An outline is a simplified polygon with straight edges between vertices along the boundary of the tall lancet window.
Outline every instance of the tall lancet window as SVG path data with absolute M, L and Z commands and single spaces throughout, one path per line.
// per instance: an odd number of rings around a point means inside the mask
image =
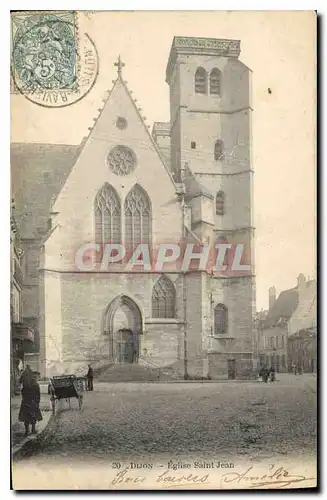
M 175 318 L 175 288 L 172 282 L 166 276 L 162 276 L 155 284 L 153 288 L 152 297 L 152 318 Z
M 228 310 L 226 306 L 222 304 L 217 304 L 214 311 L 214 329 L 215 335 L 226 334 L 228 333 Z
M 119 198 L 114 188 L 107 183 L 98 191 L 95 200 L 95 241 L 102 246 L 107 243 L 121 243 L 121 206 Z
M 203 94 L 207 94 L 207 73 L 205 69 L 201 67 L 200 67 L 196 70 L 195 77 L 195 93 Z
M 215 68 L 211 71 L 210 76 L 210 94 L 219 95 L 221 95 L 221 73 L 219 69 Z
M 124 209 L 125 217 L 125 246 L 128 251 L 134 251 L 137 246 L 142 243 L 147 244 L 151 244 L 151 208 L 150 201 L 147 194 L 139 185 L 135 185 L 126 197 Z

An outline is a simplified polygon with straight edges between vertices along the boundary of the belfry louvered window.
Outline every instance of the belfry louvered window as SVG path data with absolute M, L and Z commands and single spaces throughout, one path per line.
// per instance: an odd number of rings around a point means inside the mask
M 128 251 L 134 251 L 139 244 L 150 244 L 151 240 L 151 210 L 150 201 L 145 191 L 140 186 L 135 185 L 126 197 L 124 208 L 125 220 L 125 246 Z
M 195 77 L 195 93 L 202 94 L 207 94 L 207 73 L 205 69 L 201 67 L 200 67 L 196 70 Z
M 218 304 L 215 308 L 214 313 L 214 329 L 215 335 L 217 335 L 224 334 L 228 332 L 228 310 L 226 306 L 222 304 Z
M 101 246 L 107 243 L 121 243 L 121 204 L 118 195 L 113 187 L 106 183 L 98 192 L 95 199 L 95 242 L 101 245 Z
M 155 284 L 153 288 L 152 297 L 152 318 L 175 318 L 175 289 L 173 284 L 168 277 L 162 276 Z
M 219 69 L 215 68 L 211 71 L 210 76 L 210 94 L 219 95 L 221 94 L 221 73 Z

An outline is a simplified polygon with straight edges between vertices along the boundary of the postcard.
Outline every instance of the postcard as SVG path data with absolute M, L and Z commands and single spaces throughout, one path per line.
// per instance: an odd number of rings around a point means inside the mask
M 42 11 L 11 11 L 11 226 L 10 248 L 11 262 L 11 351 L 10 355 L 12 482 L 13 490 L 252 490 L 312 488 L 317 487 L 317 358 L 316 185 L 316 12 L 305 11 Z

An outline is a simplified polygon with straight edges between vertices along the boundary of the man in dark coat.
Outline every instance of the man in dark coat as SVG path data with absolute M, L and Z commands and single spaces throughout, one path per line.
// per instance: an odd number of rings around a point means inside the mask
M 30 365 L 27 364 L 25 368 L 25 369 L 21 375 L 19 383 L 23 386 L 30 385 L 33 380 L 35 377 L 34 372 L 31 370 Z
M 36 422 L 42 420 L 42 415 L 39 407 L 40 399 L 40 390 L 39 386 L 37 382 L 37 374 L 32 371 L 28 365 L 27 366 L 21 377 L 21 382 L 23 386 L 21 392 L 22 396 L 22 400 L 20 409 L 19 414 L 19 421 L 24 422 L 25 428 L 25 438 L 29 433 L 29 425 L 31 424 L 32 430 L 31 428 L 32 434 L 36 434 Z
M 263 382 L 267 383 L 268 381 L 269 374 L 269 370 L 266 367 L 262 366 L 260 370 L 259 375 L 262 379 Z
M 276 373 L 274 368 L 272 367 L 270 370 L 270 375 L 269 373 L 270 381 L 273 382 L 276 380 Z
M 88 383 L 88 391 L 93 391 L 93 370 L 91 366 L 92 365 L 88 365 L 87 381 Z

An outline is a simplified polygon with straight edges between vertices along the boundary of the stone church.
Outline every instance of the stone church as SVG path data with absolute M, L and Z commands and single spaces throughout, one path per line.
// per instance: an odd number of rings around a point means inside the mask
M 24 254 L 23 318 L 35 329 L 37 339 L 34 357 L 43 376 L 67 373 L 84 373 L 89 362 L 95 370 L 115 365 L 126 366 L 133 364 L 169 372 L 180 378 L 248 378 L 252 369 L 252 321 L 255 303 L 252 207 L 251 118 L 251 71 L 239 60 L 240 42 L 236 40 L 184 37 L 174 37 L 165 74 L 170 91 L 170 122 L 155 122 L 151 133 L 124 78 L 124 69 L 120 57 L 116 64 L 117 78 L 88 135 L 79 146 L 39 144 L 13 144 L 11 156 L 13 191 Z M 243 243 L 251 269 L 251 273 L 219 275 L 198 269 L 157 271 L 153 267 L 129 272 L 126 267 L 85 271 L 76 268 L 74 258 L 81 245 L 91 243 L 119 243 L 133 249 L 141 243 L 151 244 L 192 242 L 199 246 L 218 242 Z

